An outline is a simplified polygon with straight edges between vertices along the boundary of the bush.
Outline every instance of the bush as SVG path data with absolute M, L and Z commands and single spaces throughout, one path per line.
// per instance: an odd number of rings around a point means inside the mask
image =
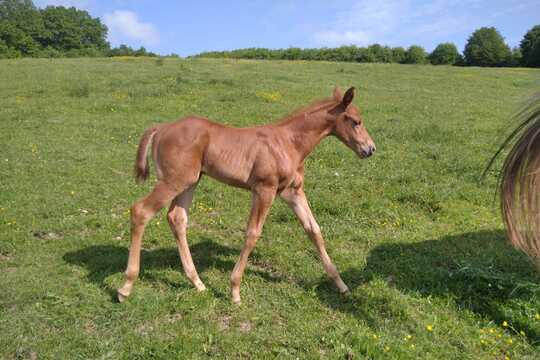
M 523 65 L 527 66 L 536 67 L 540 67 L 540 25 L 536 25 L 525 34 L 520 44 L 520 48 L 522 56 L 522 61 Z
M 425 64 L 427 61 L 427 54 L 423 47 L 415 45 L 412 45 L 407 49 L 405 57 L 404 63 L 409 64 Z
M 457 63 L 459 59 L 460 55 L 456 47 L 453 43 L 442 43 L 437 46 L 429 56 L 430 62 L 435 65 L 453 65 Z
M 511 53 L 510 49 L 498 31 L 493 27 L 484 27 L 475 31 L 469 38 L 464 51 L 465 61 L 467 65 L 476 66 L 505 66 L 509 64 L 511 60 Z
M 394 47 L 396 48 L 392 48 L 392 61 L 396 63 L 402 63 L 405 61 L 406 57 L 406 50 L 402 47 Z
M 14 49 L 9 47 L 1 38 L 0 40 L 0 59 L 13 58 L 17 58 L 22 56 L 22 54 L 18 51 Z
M 39 56 L 39 57 L 50 58 L 58 58 L 63 56 L 63 54 L 61 52 L 54 48 L 50 46 L 47 47 L 40 51 Z

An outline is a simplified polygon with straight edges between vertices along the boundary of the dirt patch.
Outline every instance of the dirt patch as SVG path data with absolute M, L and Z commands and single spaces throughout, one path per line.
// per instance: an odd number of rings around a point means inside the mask
M 172 314 L 166 315 L 162 321 L 166 323 L 174 323 L 181 320 L 183 318 L 182 314 L 178 313 L 176 313 Z
M 138 335 L 142 336 L 146 336 L 150 334 L 154 329 L 153 322 L 145 322 L 135 328 L 134 332 Z
M 33 233 L 34 237 L 41 240 L 58 240 L 63 238 L 63 234 L 51 231 L 46 231 L 38 230 Z
M 219 327 L 221 331 L 224 331 L 229 329 L 231 324 L 232 316 L 228 315 L 226 315 L 221 318 L 220 319 L 219 323 Z
M 23 359 L 36 360 L 39 358 L 38 357 L 37 353 L 29 349 L 22 348 L 18 348 L 14 354 L 12 354 L 11 359 Z
M 244 322 L 240 322 L 239 326 L 239 330 L 244 333 L 247 333 L 251 331 L 252 329 L 252 324 L 248 321 L 242 321 Z
M 84 326 L 84 330 L 86 334 L 94 334 L 96 331 L 96 326 L 94 322 L 90 320 L 86 322 L 85 322 Z
M 12 258 L 6 255 L 0 254 L 0 261 L 10 261 L 11 259 Z
M 252 270 L 258 271 L 262 273 L 266 273 L 270 279 L 277 281 L 284 281 L 295 282 L 295 279 L 293 277 L 276 270 L 270 262 L 262 259 L 253 257 L 250 261 L 249 266 Z

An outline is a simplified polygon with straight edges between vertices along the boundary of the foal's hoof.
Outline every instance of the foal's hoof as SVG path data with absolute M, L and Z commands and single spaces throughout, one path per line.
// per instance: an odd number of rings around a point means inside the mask
M 340 291 L 341 296 L 345 298 L 349 298 L 351 295 L 351 293 L 349 289 L 347 289 L 345 290 L 341 292 Z
M 206 287 L 203 283 L 199 281 L 200 282 L 195 283 L 195 286 L 198 292 L 201 292 L 206 291 Z
M 117 298 L 119 302 L 119 303 L 123 303 L 128 297 L 130 295 L 123 294 L 119 291 L 117 291 Z
M 232 301 L 233 304 L 238 306 L 241 305 L 241 301 L 240 298 L 236 299 L 233 298 Z

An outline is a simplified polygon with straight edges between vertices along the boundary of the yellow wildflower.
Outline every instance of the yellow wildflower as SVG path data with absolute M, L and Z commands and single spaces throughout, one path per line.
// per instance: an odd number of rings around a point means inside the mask
M 431 332 L 433 330 L 433 326 L 431 325 L 427 325 L 426 328 L 427 331 Z
M 507 321 L 503 321 L 502 326 L 504 327 L 508 327 L 508 325 Z

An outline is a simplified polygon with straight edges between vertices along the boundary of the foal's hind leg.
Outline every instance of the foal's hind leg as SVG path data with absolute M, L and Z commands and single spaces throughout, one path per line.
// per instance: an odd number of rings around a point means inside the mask
M 124 285 L 117 291 L 118 299 L 122 303 L 130 294 L 134 284 L 138 277 L 140 268 L 140 257 L 142 238 L 146 224 L 152 217 L 178 194 L 178 190 L 171 187 L 163 182 L 159 181 L 156 185 L 151 193 L 146 197 L 136 202 L 131 209 L 131 243 L 129 251 L 128 265 L 125 273 L 126 277 Z
M 324 268 L 329 277 L 332 279 L 339 290 L 341 294 L 348 294 L 349 290 L 347 286 L 342 280 L 336 267 L 333 263 L 328 254 L 325 247 L 324 240 L 321 233 L 320 228 L 312 214 L 304 192 L 302 188 L 295 189 L 293 188 L 284 190 L 280 195 L 284 199 L 294 212 L 301 223 L 305 231 L 312 241 L 317 249 Z
M 168 220 L 172 231 L 176 239 L 181 260 L 181 261 L 185 274 L 199 291 L 204 291 L 206 288 L 200 279 L 193 262 L 187 240 L 186 232 L 189 208 L 193 198 L 193 194 L 197 184 L 194 184 L 187 189 L 173 200 L 169 209 Z

